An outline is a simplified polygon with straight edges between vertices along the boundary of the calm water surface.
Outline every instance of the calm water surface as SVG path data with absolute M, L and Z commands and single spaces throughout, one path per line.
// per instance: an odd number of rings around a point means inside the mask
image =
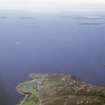
M 5 11 L 7 12 L 0 12 L 0 105 L 15 105 L 20 101 L 20 96 L 16 92 L 15 88 L 17 84 L 18 84 L 22 81 L 29 79 L 28 76 L 30 73 L 37 72 L 63 72 L 70 73 L 76 75 L 82 79 L 91 83 L 99 85 L 105 85 L 105 66 L 104 68 L 105 60 L 105 17 L 104 13 L 89 13 L 91 12 L 86 13 L 84 12 L 80 13 L 76 13 L 72 12 L 63 14 L 32 14 L 15 12 L 11 12 Z

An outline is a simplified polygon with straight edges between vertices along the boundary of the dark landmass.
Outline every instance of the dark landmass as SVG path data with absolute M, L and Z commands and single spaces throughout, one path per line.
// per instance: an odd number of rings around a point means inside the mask
M 33 19 L 33 17 L 29 17 L 25 16 L 27 17 L 20 17 L 21 20 L 28 20 Z
M 25 98 L 21 101 L 19 105 L 105 105 L 105 87 L 98 86 L 92 85 L 82 81 L 76 77 L 71 75 L 61 74 L 31 74 L 32 80 L 21 83 L 16 87 L 17 90 L 20 94 L 25 96 Z
M 8 17 L 4 16 L 0 16 L 0 19 L 8 19 Z
M 101 25 L 105 24 L 105 23 L 94 23 L 88 22 L 90 23 L 87 22 L 83 22 L 85 23 L 80 23 L 80 25 Z

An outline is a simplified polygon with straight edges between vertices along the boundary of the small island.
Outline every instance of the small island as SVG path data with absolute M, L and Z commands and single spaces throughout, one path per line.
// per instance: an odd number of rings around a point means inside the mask
M 68 74 L 58 73 L 52 74 L 32 74 L 30 75 L 32 79 L 32 80 L 27 81 L 19 84 L 16 88 L 17 92 L 21 94 L 22 95 L 24 95 L 24 99 L 21 101 L 19 105 L 105 105 L 105 87 L 97 86 L 87 83 L 83 81 L 82 81 L 76 77 L 72 75 Z

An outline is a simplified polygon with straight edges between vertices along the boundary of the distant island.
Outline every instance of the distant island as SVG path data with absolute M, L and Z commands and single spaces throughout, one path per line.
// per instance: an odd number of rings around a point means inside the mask
M 0 16 L 0 19 L 8 19 L 8 17 L 6 16 Z
M 26 20 L 33 19 L 33 17 L 25 16 L 24 17 L 20 17 L 21 20 Z
M 82 81 L 76 77 L 69 74 L 55 73 L 56 74 L 52 73 L 54 74 L 31 74 L 32 80 L 27 81 L 19 84 L 16 88 L 18 93 L 25 96 L 23 100 L 21 101 L 19 105 L 105 105 L 105 87 L 97 86 L 89 84 L 83 81 Z

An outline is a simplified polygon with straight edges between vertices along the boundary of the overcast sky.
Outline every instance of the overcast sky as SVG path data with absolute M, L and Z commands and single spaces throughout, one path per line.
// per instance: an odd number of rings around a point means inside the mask
M 78 8 L 104 8 L 105 6 L 105 0 L 0 0 L 0 9 L 16 9 L 31 10 L 55 10 L 53 9 L 58 10 L 56 9 L 61 10 L 66 10 Z

